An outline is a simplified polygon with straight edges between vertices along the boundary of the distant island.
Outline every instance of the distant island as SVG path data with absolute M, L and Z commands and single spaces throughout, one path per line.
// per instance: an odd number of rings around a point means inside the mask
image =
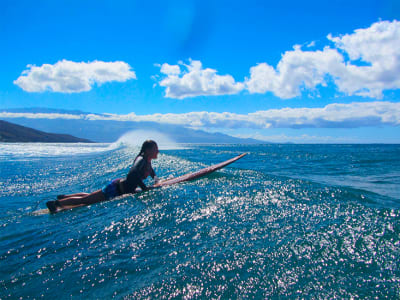
M 16 142 L 31 142 L 54 143 L 80 143 L 78 142 L 87 143 L 92 143 L 92 141 L 85 139 L 75 137 L 71 135 L 65 134 L 59 134 L 49 133 L 22 126 L 1 120 L 0 121 L 0 142 L 7 142 L 11 143 Z

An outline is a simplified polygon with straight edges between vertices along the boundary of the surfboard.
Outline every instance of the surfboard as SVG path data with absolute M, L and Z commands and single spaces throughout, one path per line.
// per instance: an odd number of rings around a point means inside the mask
M 244 153 L 228 160 L 215 165 L 210 166 L 195 172 L 186 174 L 175 178 L 164 180 L 163 180 L 152 186 L 154 188 L 162 187 L 187 181 L 193 180 L 205 176 L 222 168 L 238 160 L 246 155 L 248 153 Z
M 163 187 L 188 181 L 194 180 L 207 175 L 218 170 L 223 168 L 244 157 L 248 153 L 244 153 L 223 162 L 207 167 L 195 172 L 186 174 L 181 176 L 169 179 L 162 180 L 155 184 L 150 187 L 152 189 Z M 86 206 L 86 204 L 81 204 L 75 205 L 64 206 L 58 209 L 55 213 L 62 211 L 67 210 L 78 207 Z

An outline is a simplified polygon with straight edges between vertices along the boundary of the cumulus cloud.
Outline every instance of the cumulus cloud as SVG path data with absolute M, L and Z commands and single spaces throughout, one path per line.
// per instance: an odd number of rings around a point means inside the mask
M 110 62 L 95 61 L 86 63 L 84 62 L 74 62 L 66 60 L 62 60 L 53 65 L 49 64 L 45 64 L 41 66 L 28 65 L 26 70 L 22 72 L 22 75 L 13 82 L 27 92 L 41 92 L 48 91 L 66 93 L 77 93 L 91 90 L 94 84 L 100 85 L 109 82 L 115 81 L 120 82 L 124 82 L 130 79 L 136 79 L 136 75 L 128 64 L 122 61 Z
M 230 75 L 217 75 L 217 71 L 209 68 L 203 69 L 201 61 L 190 60 L 190 65 L 181 64 L 188 70 L 181 72 L 179 65 L 175 65 L 163 64 L 161 67 L 161 73 L 168 75 L 159 82 L 160 86 L 166 87 L 166 91 L 165 96 L 172 98 L 183 99 L 189 97 L 203 96 L 218 95 L 235 94 L 244 89 L 244 84 L 235 82 L 234 78 Z
M 246 80 L 247 87 L 250 93 L 260 93 L 271 92 L 282 99 L 291 98 L 301 95 L 301 89 L 313 89 L 320 85 L 325 86 L 328 78 L 332 78 L 340 91 L 347 95 L 355 95 L 380 99 L 383 95 L 383 90 L 400 88 L 400 79 L 398 75 L 400 71 L 400 22 L 396 21 L 391 22 L 383 21 L 372 24 L 369 28 L 356 30 L 351 34 L 335 37 L 328 35 L 328 39 L 334 43 L 335 48 L 326 47 L 321 51 L 303 51 L 299 46 L 295 46 L 293 51 L 287 51 L 283 56 L 276 69 L 264 62 L 250 69 L 250 79 Z M 348 59 L 344 59 L 347 54 Z
M 355 30 L 354 34 L 348 34 L 338 37 L 334 37 L 328 34 L 328 39 L 334 42 L 337 48 L 348 54 L 350 60 L 343 68 L 339 68 L 331 73 L 337 78 L 335 81 L 340 90 L 350 95 L 357 95 L 378 98 L 382 98 L 382 92 L 386 89 L 396 89 L 400 88 L 400 22 L 396 21 L 391 22 L 385 21 L 372 24 L 369 28 Z M 368 64 L 365 66 L 359 66 L 352 62 L 358 60 Z
M 250 78 L 245 82 L 250 93 L 261 93 L 272 92 L 277 96 L 284 99 L 292 98 L 301 95 L 301 89 L 313 89 L 318 85 L 326 85 L 326 77 L 331 71 L 336 69 L 339 65 L 343 64 L 343 57 L 335 50 L 327 47 L 322 51 L 305 51 L 301 50 L 300 46 L 295 46 L 293 51 L 287 51 L 283 56 L 276 69 L 266 63 L 262 63 L 250 69 Z
M 170 65 L 166 63 L 164 63 L 161 67 L 161 68 L 160 72 L 166 75 L 179 75 L 181 72 L 179 65 Z
M 96 114 L 84 115 L 40 114 L 13 113 L 0 112 L 0 118 L 55 118 L 97 120 L 128 121 L 140 122 L 143 121 L 155 122 L 165 124 L 173 124 L 196 128 L 230 128 L 234 129 L 245 128 L 259 129 L 272 128 L 350 128 L 380 126 L 400 126 L 400 103 L 386 102 L 373 102 L 342 104 L 330 104 L 322 108 L 290 108 L 274 109 L 245 114 L 206 112 L 193 112 L 178 114 L 171 113 L 163 114 L 137 115 L 134 113 L 123 115 L 107 114 L 101 115 Z
M 259 93 L 263 94 L 269 92 L 282 99 L 294 98 L 306 91 L 314 92 L 321 86 L 326 86 L 331 82 L 337 87 L 337 91 L 346 95 L 354 95 L 379 99 L 383 98 L 383 91 L 400 88 L 400 32 L 400 21 L 383 21 L 372 24 L 368 29 L 356 29 L 353 33 L 335 37 L 329 34 L 326 41 L 331 44 L 326 46 L 321 50 L 310 50 L 310 47 L 316 46 L 314 41 L 305 46 L 308 50 L 303 50 L 301 46 L 295 45 L 292 50 L 285 52 L 276 67 L 270 65 L 266 62 L 262 62 L 250 68 L 249 78 L 245 78 L 243 82 L 236 82 L 231 75 L 217 76 L 217 71 L 212 69 L 202 69 L 201 61 L 193 61 L 187 66 L 187 71 L 182 73 L 178 65 L 163 64 L 160 72 L 167 76 L 159 82 L 160 86 L 166 87 L 166 96 L 180 99 L 204 95 L 219 95 L 236 94 L 246 89 L 251 93 Z

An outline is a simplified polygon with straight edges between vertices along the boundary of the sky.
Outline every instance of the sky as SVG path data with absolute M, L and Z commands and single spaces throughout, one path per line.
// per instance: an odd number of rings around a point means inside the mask
M 0 7 L 0 118 L 22 117 L 17 114 L 4 113 L 4 109 L 37 107 L 76 110 L 103 116 L 82 114 L 79 118 L 130 121 L 154 121 L 273 142 L 316 143 L 400 143 L 400 0 L 266 1 L 211 1 L 207 0 L 165 1 L 80 1 L 35 1 L 1 0 Z M 23 115 L 33 118 L 78 118 L 68 114 Z

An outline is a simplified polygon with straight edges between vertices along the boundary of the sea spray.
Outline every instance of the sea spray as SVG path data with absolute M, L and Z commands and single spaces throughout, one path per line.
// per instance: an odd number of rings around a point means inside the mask
M 153 140 L 157 142 L 159 150 L 163 150 L 182 149 L 182 146 L 178 145 L 175 141 L 173 141 L 171 137 L 162 133 L 156 131 L 146 130 L 134 130 L 126 133 L 119 138 L 116 142 L 111 145 L 117 146 L 117 147 L 122 145 L 131 147 L 140 148 L 144 141 L 149 140 Z

